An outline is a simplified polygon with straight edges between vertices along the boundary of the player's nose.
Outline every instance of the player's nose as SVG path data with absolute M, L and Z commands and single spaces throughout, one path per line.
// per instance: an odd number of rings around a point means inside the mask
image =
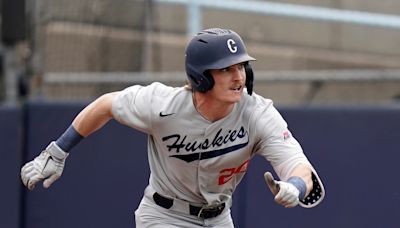
M 235 67 L 234 68 L 232 71 L 232 79 L 236 81 L 243 80 L 244 78 L 244 73 L 243 69 L 239 66 Z

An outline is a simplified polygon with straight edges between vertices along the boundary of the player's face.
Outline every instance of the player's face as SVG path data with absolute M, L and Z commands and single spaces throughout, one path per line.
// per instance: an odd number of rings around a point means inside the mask
M 241 97 L 245 84 L 246 77 L 244 63 L 239 63 L 226 68 L 214 70 L 210 70 L 210 72 L 213 76 L 215 83 L 212 90 L 208 91 L 213 95 L 214 99 L 224 103 L 234 103 L 239 101 Z

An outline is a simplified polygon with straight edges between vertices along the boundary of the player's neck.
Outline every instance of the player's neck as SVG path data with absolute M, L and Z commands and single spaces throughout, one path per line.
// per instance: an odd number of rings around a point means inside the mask
M 214 122 L 225 117 L 226 116 L 232 111 L 235 104 L 233 103 L 222 103 L 217 101 L 212 97 L 207 95 L 207 94 L 196 92 L 194 92 L 192 98 L 193 96 L 193 103 L 198 113 L 211 122 Z

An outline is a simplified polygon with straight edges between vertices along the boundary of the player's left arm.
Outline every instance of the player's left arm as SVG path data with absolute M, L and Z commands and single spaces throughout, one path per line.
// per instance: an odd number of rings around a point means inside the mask
M 323 200 L 325 193 L 323 185 L 316 171 L 305 155 L 299 143 L 294 137 L 289 130 L 286 122 L 280 114 L 272 105 L 263 107 L 261 104 L 254 114 L 254 122 L 255 134 L 259 133 L 259 138 L 255 147 L 255 153 L 262 155 L 269 161 L 280 180 L 276 180 L 269 171 L 264 174 L 265 179 L 270 189 L 274 196 L 275 201 L 279 204 L 289 208 L 299 205 L 306 208 L 311 208 L 317 205 Z M 269 128 L 269 132 L 264 130 Z
M 313 186 L 312 179 L 312 171 L 310 167 L 309 166 L 302 163 L 300 163 L 294 168 L 290 175 L 290 177 L 297 177 L 301 178 L 302 181 L 304 181 L 306 188 L 305 196 L 307 196 L 310 192 L 311 191 Z

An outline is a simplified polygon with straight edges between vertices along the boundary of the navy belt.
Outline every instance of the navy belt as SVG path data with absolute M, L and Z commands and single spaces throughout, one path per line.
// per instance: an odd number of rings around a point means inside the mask
M 221 214 L 225 207 L 225 203 L 220 204 L 220 205 L 212 207 L 199 207 L 191 205 L 189 205 L 189 214 L 192 215 L 205 219 L 213 218 Z M 173 203 L 174 200 L 172 199 L 167 198 L 161 195 L 156 192 L 156 193 L 153 194 L 153 199 L 156 204 L 164 208 L 168 209 L 172 207 Z

